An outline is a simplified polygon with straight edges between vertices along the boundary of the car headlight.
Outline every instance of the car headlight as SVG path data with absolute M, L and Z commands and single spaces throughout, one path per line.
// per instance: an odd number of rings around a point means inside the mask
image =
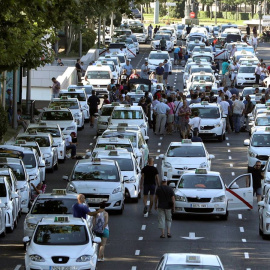
M 26 222 L 27 227 L 32 230 L 34 230 L 36 228 L 36 224 L 32 223 L 30 223 Z
M 120 185 L 119 187 L 114 189 L 112 193 L 112 194 L 116 194 L 117 193 L 122 192 L 122 188 Z
M 223 196 L 215 197 L 214 197 L 212 202 L 225 202 L 225 195 L 221 195 Z
M 52 154 L 45 153 L 44 156 L 44 158 L 51 158 L 52 156 Z
M 185 196 L 182 196 L 176 195 L 175 200 L 178 201 L 186 202 L 187 200 Z
M 164 162 L 164 167 L 169 168 L 167 169 L 171 168 L 172 168 L 172 167 L 171 163 L 167 162 Z
M 75 126 L 70 126 L 65 129 L 67 130 L 75 130 Z
M 91 260 L 91 256 L 89 255 L 83 255 L 79 257 L 76 259 L 76 262 L 86 262 Z
M 136 182 L 136 178 L 134 176 L 132 177 L 127 181 L 125 182 L 128 183 L 135 183 Z
M 248 151 L 250 157 L 256 157 L 257 154 L 251 151 Z
M 220 124 L 217 124 L 213 126 L 217 127 L 220 127 L 222 125 Z
M 202 162 L 204 163 L 201 163 L 199 167 L 202 168 L 206 168 L 207 167 L 207 163 L 206 162 Z
M 32 261 L 39 262 L 45 262 L 45 260 L 42 256 L 35 254 L 31 255 L 29 255 L 29 257 Z
M 75 113 L 74 116 L 76 118 L 80 117 L 80 114 L 79 113 Z
M 70 192 L 72 192 L 77 193 L 77 192 L 76 188 L 72 185 L 69 185 L 68 190 Z

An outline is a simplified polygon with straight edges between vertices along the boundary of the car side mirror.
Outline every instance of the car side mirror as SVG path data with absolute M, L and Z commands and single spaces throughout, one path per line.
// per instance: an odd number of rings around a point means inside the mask
M 235 183 L 234 182 L 230 188 L 231 189 L 239 189 L 239 186 Z
M 149 140 L 149 136 L 144 136 L 145 141 Z
M 260 201 L 259 203 L 258 201 L 258 206 L 260 207 L 264 207 L 264 201 Z
M 66 181 L 69 181 L 68 175 L 64 175 L 63 177 L 62 175 L 62 179 Z
M 30 237 L 29 236 L 25 236 L 24 238 L 23 236 L 23 243 L 29 243 L 30 241 Z
M 16 193 L 14 192 L 13 191 L 11 195 L 12 199 L 19 198 L 19 195 Z
M 164 154 L 160 154 L 159 157 L 159 158 L 164 159 Z
M 45 167 L 45 161 L 43 159 L 41 162 L 40 160 L 39 167 L 41 168 Z
M 210 154 L 209 157 L 209 159 L 214 159 L 215 157 L 215 155 Z
M 99 237 L 95 237 L 93 240 L 94 243 L 100 244 L 101 242 L 101 238 Z
M 250 145 L 250 141 L 251 140 L 247 139 L 245 140 L 244 141 L 244 146 L 249 146 Z

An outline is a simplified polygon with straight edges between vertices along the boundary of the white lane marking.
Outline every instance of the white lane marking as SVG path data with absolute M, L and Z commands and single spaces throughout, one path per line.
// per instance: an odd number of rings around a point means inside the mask
M 249 253 L 247 252 L 244 253 L 245 259 L 249 259 Z
M 159 159 L 159 156 L 156 156 L 156 159 Z
M 242 239 L 242 242 L 247 242 L 246 239 Z
M 137 270 L 137 267 L 136 266 L 132 266 L 131 270 Z
M 229 157 L 227 158 L 231 160 L 233 158 L 231 156 L 227 156 Z
M 174 83 L 175 85 L 177 84 L 175 83 Z
M 90 143 L 91 146 L 93 143 Z
M 138 240 L 141 241 L 143 240 L 143 237 L 139 237 Z
M 230 167 L 233 167 L 233 164 L 230 164 Z
M 227 143 L 227 146 L 230 146 L 230 143 Z
M 160 152 L 160 149 L 158 149 L 157 152 Z
M 96 139 L 96 136 L 92 137 L 95 139 Z
M 162 138 L 164 137 L 160 137 L 160 140 L 164 139 Z
M 144 217 L 147 218 L 148 216 L 148 211 L 145 215 L 144 213 Z
M 238 219 L 242 219 L 242 214 L 238 214 Z
M 244 227 L 240 227 L 239 230 L 240 228 L 240 232 L 244 232 Z
M 158 143 L 158 146 L 162 145 L 160 144 L 162 143 Z
M 149 206 L 150 205 L 150 201 L 148 200 L 146 205 Z
M 246 270 L 251 270 L 251 268 L 247 268 Z
M 142 225 L 141 230 L 145 230 L 146 229 L 146 225 Z
M 226 136 L 226 140 L 229 140 L 228 136 L 227 138 Z
M 231 176 L 235 176 L 235 173 L 234 172 L 230 173 L 233 175 Z
M 136 250 L 135 253 L 136 256 L 140 255 L 140 250 Z
M 157 164 L 154 164 L 154 167 L 157 167 Z
M 21 266 L 22 265 L 17 265 L 14 270 L 19 270 Z
M 230 148 L 229 150 L 228 148 L 228 152 L 231 152 Z

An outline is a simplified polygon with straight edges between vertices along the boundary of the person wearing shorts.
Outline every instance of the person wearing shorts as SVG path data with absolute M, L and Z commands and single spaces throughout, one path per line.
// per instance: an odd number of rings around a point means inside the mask
M 159 177 L 158 175 L 159 173 L 156 167 L 154 167 L 154 161 L 153 157 L 148 159 L 148 164 L 142 169 L 141 174 L 141 191 L 143 188 L 143 192 L 144 198 L 143 197 L 144 207 L 144 213 L 145 215 L 148 211 L 147 206 L 147 201 L 149 193 L 150 193 L 150 201 L 149 212 L 150 214 L 153 206 L 153 200 L 156 189 L 156 186 L 159 186 Z
M 263 173 L 261 166 L 261 162 L 260 161 L 256 161 L 255 165 L 251 168 L 249 168 L 248 172 L 252 174 L 253 184 L 253 194 L 257 196 L 257 202 L 261 201 L 262 189 L 261 184 L 261 180 L 264 178 Z M 250 184 L 247 178 L 247 182 L 246 185 L 248 188 Z
M 92 90 L 92 94 L 88 99 L 87 103 L 88 103 L 90 110 L 89 108 L 90 118 L 90 126 L 93 127 L 94 125 L 95 114 L 97 113 L 98 109 L 98 105 L 100 104 L 100 100 L 96 95 L 96 94 L 95 90 Z

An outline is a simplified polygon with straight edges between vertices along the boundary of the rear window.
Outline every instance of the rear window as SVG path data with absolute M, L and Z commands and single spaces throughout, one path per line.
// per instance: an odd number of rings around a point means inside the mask
M 52 121 L 68 121 L 73 120 L 73 117 L 71 112 L 67 111 L 51 111 L 49 112 L 43 112 L 42 117 L 41 115 L 41 120 Z

